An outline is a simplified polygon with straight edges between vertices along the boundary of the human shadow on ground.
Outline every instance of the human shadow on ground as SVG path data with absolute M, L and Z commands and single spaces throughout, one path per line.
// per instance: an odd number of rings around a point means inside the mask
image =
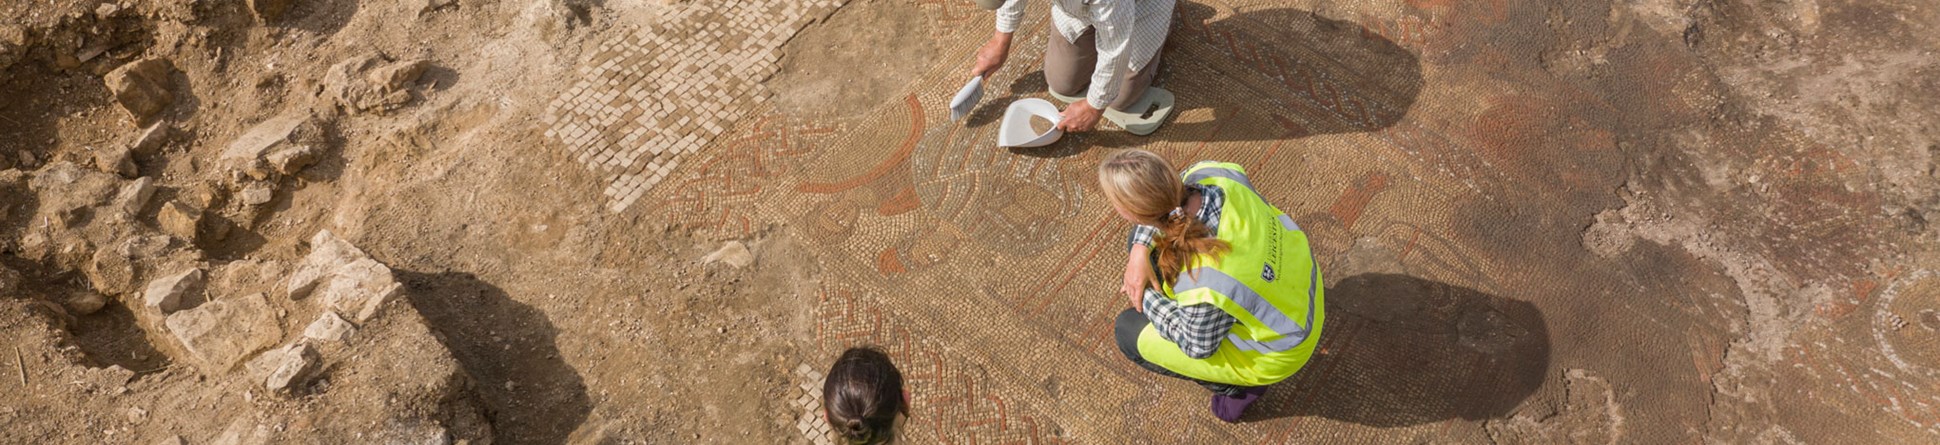
M 499 444 L 561 444 L 590 414 L 591 402 L 580 374 L 562 360 L 555 342 L 559 332 L 543 312 L 510 298 L 504 291 L 467 273 L 422 273 L 398 270 L 396 275 L 405 286 L 407 297 L 425 318 L 436 335 L 474 380 Z
M 1529 303 L 1487 294 L 1471 289 L 1404 275 L 1366 274 L 1346 278 L 1326 291 L 1326 318 L 1319 352 L 1300 373 L 1275 386 L 1249 412 L 1244 420 L 1250 422 L 1292 416 L 1316 416 L 1375 427 L 1410 426 L 1456 418 L 1475 420 L 1504 417 L 1540 387 L 1550 365 L 1550 342 L 1541 311 Z
M 1174 92 L 1177 98 L 1171 119 L 1153 135 L 1137 136 L 1115 129 L 1068 135 L 1052 146 L 1010 150 L 1018 155 L 1050 157 L 1072 156 L 1092 147 L 1133 147 L 1160 141 L 1200 142 L 1285 140 L 1317 135 L 1376 131 L 1395 125 L 1412 107 L 1425 83 L 1418 56 L 1359 24 L 1325 17 L 1303 10 L 1286 8 L 1245 11 L 1214 21 L 1213 7 L 1181 1 L 1174 11 L 1174 22 L 1155 85 Z M 1042 73 L 1031 73 L 1012 83 L 1012 97 L 994 101 L 982 108 L 996 108 L 970 125 L 996 121 L 1004 106 L 1018 96 L 1044 93 Z

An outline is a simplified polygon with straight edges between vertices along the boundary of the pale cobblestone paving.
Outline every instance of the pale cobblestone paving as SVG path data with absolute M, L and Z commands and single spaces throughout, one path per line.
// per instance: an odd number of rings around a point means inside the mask
M 845 0 L 758 0 L 727 2 L 697 2 L 679 6 L 652 29 L 624 33 L 596 47 L 577 71 L 582 78 L 549 104 L 544 115 L 548 137 L 563 143 L 575 161 L 598 173 L 608 183 L 603 192 L 608 208 L 617 213 L 625 210 L 682 163 L 682 159 L 713 140 L 771 94 L 759 83 L 777 71 L 781 46 L 807 24 L 840 6 Z

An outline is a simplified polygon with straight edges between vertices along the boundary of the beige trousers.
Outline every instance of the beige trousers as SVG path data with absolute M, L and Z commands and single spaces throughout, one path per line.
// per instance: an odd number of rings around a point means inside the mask
M 1083 97 L 1087 95 L 1097 59 L 1094 30 L 1087 28 L 1075 42 L 1069 42 L 1053 27 L 1048 27 L 1050 34 L 1044 58 L 1044 72 L 1049 88 L 1057 94 L 1070 97 Z M 1140 70 L 1130 71 L 1128 67 L 1118 67 L 1121 76 L 1129 76 L 1121 83 L 1119 95 L 1108 107 L 1119 111 L 1130 112 L 1129 108 L 1140 100 L 1155 78 L 1160 66 L 1162 52 L 1155 55 Z

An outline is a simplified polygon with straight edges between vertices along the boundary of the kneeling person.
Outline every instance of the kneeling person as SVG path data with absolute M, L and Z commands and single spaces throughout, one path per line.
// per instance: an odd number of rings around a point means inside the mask
M 1157 373 L 1198 382 L 1215 392 L 1210 407 L 1218 418 L 1232 423 L 1273 384 L 1298 372 L 1315 352 L 1324 319 L 1322 277 L 1313 261 L 1307 236 L 1287 215 L 1263 200 L 1238 164 L 1201 162 L 1184 171 L 1182 180 L 1162 158 L 1142 150 L 1125 150 L 1108 156 L 1098 169 L 1101 188 L 1117 215 L 1135 224 L 1121 292 L 1131 300 L 1133 308 L 1120 313 L 1114 331 L 1122 353 L 1135 363 Z
M 1161 52 L 1169 32 L 1175 0 L 1050 0 L 1052 4 L 1052 27 L 1044 58 L 1044 71 L 1051 95 L 1071 105 L 1064 110 L 1058 126 L 1069 133 L 1091 131 L 1102 116 L 1135 134 L 1144 135 L 1154 132 L 1169 114 L 1173 99 L 1171 93 L 1151 86 L 1158 71 Z M 1008 56 L 1013 34 L 1022 20 L 1027 0 L 975 0 L 983 8 L 996 10 L 996 31 L 977 54 L 977 61 L 970 72 L 974 76 L 988 76 L 1001 68 Z M 1149 109 L 1157 110 L 1148 116 Z

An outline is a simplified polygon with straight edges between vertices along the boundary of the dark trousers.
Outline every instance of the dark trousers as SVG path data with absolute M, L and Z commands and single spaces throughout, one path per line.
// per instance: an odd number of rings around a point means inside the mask
M 1128 360 L 1141 367 L 1155 373 L 1196 383 L 1217 394 L 1232 395 L 1238 394 L 1241 387 L 1225 384 L 1198 380 L 1177 373 L 1144 359 L 1140 353 L 1137 344 L 1139 336 L 1145 327 L 1151 325 L 1150 321 L 1143 313 L 1127 308 L 1117 316 L 1114 325 L 1114 337 L 1118 347 Z

